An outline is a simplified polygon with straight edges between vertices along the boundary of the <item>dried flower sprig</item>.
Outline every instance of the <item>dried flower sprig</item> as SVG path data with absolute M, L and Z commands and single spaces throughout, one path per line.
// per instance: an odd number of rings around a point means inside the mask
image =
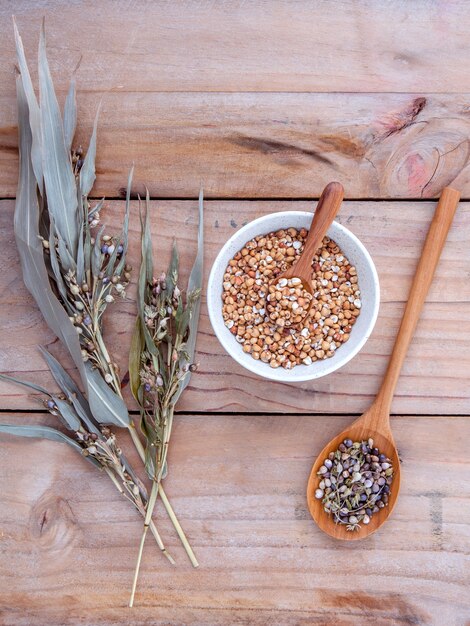
M 185 298 L 178 285 L 179 275 L 179 259 L 175 242 L 168 271 L 155 278 L 149 220 L 149 197 L 147 191 L 145 217 L 141 213 L 142 231 L 142 254 L 138 290 L 138 313 L 131 348 L 129 367 L 130 380 L 132 392 L 140 407 L 141 415 L 141 428 L 145 438 L 145 464 L 148 477 L 153 480 L 139 550 L 130 603 L 133 605 L 146 534 L 158 494 L 165 498 L 161 483 L 168 470 L 167 457 L 176 403 L 189 382 L 190 374 L 198 368 L 194 360 L 195 344 L 199 317 L 203 262 L 203 194 L 201 189 L 199 200 L 199 222 L 197 255 L 189 279 Z M 178 534 L 194 567 L 199 564 L 189 543 L 178 523 Z
M 12 377 L 0 374 L 0 379 L 30 388 L 44 396 L 42 403 L 51 415 L 58 417 L 62 424 L 69 431 L 70 436 L 57 429 L 41 425 L 0 424 L 0 432 L 12 435 L 35 438 L 43 438 L 68 444 L 98 469 L 104 471 L 121 494 L 132 503 L 141 516 L 145 518 L 148 495 L 145 487 L 136 475 L 119 446 L 115 435 L 108 427 L 99 425 L 93 417 L 88 403 L 73 380 L 55 358 L 44 349 L 40 349 L 53 376 L 60 389 L 60 393 L 53 393 L 38 385 Z M 160 549 L 173 565 L 175 561 L 166 549 L 155 525 L 152 521 L 149 527 Z
M 124 296 L 131 269 L 126 263 L 130 198 L 133 168 L 129 174 L 124 222 L 120 236 L 105 235 L 103 227 L 98 229 L 103 200 L 91 207 L 88 197 L 95 180 L 95 164 L 98 111 L 88 149 L 84 156 L 82 148 L 71 150 L 76 124 L 75 80 L 71 82 L 62 119 L 47 60 L 44 25 L 40 34 L 38 67 L 40 99 L 36 99 L 21 40 L 15 23 L 15 38 L 19 73 L 16 80 L 17 92 L 20 164 L 14 223 L 15 236 L 21 263 L 24 283 L 34 298 L 46 322 L 70 354 L 79 372 L 91 414 L 99 425 L 113 425 L 127 428 L 141 459 L 145 460 L 145 452 L 133 421 L 122 398 L 118 367 L 109 354 L 103 338 L 103 313 L 117 295 Z M 162 497 L 167 511 L 174 524 L 172 506 Z

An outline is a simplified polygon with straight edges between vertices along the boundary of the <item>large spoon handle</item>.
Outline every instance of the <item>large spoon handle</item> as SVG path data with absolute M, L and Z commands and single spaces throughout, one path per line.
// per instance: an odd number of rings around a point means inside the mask
M 407 351 L 412 338 L 424 303 L 428 292 L 460 198 L 460 192 L 447 186 L 442 192 L 429 229 L 410 291 L 409 296 L 385 377 L 375 403 L 380 403 L 384 413 L 389 413 L 394 392 Z

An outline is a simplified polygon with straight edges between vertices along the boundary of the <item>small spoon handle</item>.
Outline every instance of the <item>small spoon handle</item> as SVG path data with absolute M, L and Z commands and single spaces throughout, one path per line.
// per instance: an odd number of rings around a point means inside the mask
M 430 226 L 410 291 L 409 296 L 385 377 L 376 400 L 376 406 L 380 405 L 384 414 L 389 415 L 392 399 L 404 360 L 428 292 L 460 198 L 460 192 L 447 186 L 442 192 Z
M 302 254 L 292 270 L 296 276 L 310 280 L 312 259 L 319 247 L 329 227 L 337 214 L 343 199 L 344 190 L 341 184 L 337 182 L 330 182 L 324 189 L 321 195 L 316 208 Z

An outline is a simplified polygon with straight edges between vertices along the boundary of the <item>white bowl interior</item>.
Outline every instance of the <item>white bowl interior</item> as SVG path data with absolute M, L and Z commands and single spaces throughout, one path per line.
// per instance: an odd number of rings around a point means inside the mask
M 340 368 L 355 356 L 365 344 L 373 329 L 377 318 L 380 299 L 380 292 L 377 272 L 371 257 L 361 242 L 348 229 L 336 222 L 332 224 L 327 233 L 340 247 L 350 262 L 356 267 L 362 304 L 361 312 L 353 328 L 348 341 L 340 347 L 332 357 L 321 361 L 316 361 L 309 366 L 299 365 L 290 370 L 282 368 L 272 369 L 269 364 L 254 360 L 249 354 L 243 352 L 242 347 L 224 324 L 222 313 L 222 294 L 223 276 L 229 261 L 249 240 L 256 236 L 289 227 L 309 229 L 313 214 L 309 212 L 294 211 L 276 213 L 263 216 L 245 225 L 230 238 L 220 251 L 212 267 L 208 283 L 207 298 L 209 316 L 215 333 L 225 350 L 239 363 L 251 372 L 270 379 L 285 382 L 298 382 L 322 377 Z

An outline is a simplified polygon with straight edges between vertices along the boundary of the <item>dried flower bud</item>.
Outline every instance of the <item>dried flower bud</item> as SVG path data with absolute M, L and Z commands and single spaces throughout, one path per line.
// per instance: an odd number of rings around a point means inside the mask
M 117 284 L 119 282 L 120 278 L 120 276 L 118 275 L 114 275 L 111 280 L 111 281 L 113 284 Z
M 173 293 L 173 297 L 176 299 L 180 298 L 181 292 L 177 285 L 175 285 Z
M 175 362 L 178 360 L 178 354 L 176 350 L 174 348 L 172 355 L 172 361 Z
M 86 315 L 84 319 L 84 323 L 86 326 L 90 326 L 92 323 L 91 317 L 88 315 Z
M 122 244 L 118 245 L 117 250 L 117 252 L 120 256 L 123 253 L 124 249 L 122 245 L 120 245 Z
M 105 242 L 109 242 L 111 240 L 111 236 L 107 235 L 104 235 L 102 238 L 103 241 Z
M 110 294 L 109 294 L 105 296 L 105 300 L 107 303 L 111 303 L 114 302 L 114 297 Z
M 104 379 L 105 377 L 105 381 L 109 384 L 113 382 L 113 378 L 111 374 L 110 373 L 106 373 Z
M 97 219 L 92 219 L 90 222 L 90 227 L 93 228 L 97 227 L 99 223 L 99 220 Z
M 190 372 L 194 372 L 198 369 L 198 365 L 200 364 L 194 363 L 189 365 L 189 370 Z
M 108 250 L 107 251 L 109 255 L 112 255 L 114 253 L 115 247 L 113 244 L 108 246 Z
M 164 382 L 162 377 L 161 374 L 157 374 L 156 379 L 156 383 L 158 387 L 163 387 Z
M 80 311 L 82 311 L 84 308 L 84 304 L 82 302 L 78 301 L 76 301 L 75 303 L 74 301 L 75 308 Z
M 42 244 L 45 250 L 49 249 L 50 245 L 49 246 L 49 241 L 45 240 L 42 240 Z
M 79 289 L 78 285 L 71 285 L 70 290 L 73 295 L 78 295 L 80 292 L 80 287 Z
M 81 287 L 82 291 L 86 293 L 89 291 L 89 287 L 87 283 L 85 282 L 83 282 Z
M 121 283 L 117 283 L 115 288 L 118 293 L 122 293 L 123 292 L 125 288 L 124 287 Z

